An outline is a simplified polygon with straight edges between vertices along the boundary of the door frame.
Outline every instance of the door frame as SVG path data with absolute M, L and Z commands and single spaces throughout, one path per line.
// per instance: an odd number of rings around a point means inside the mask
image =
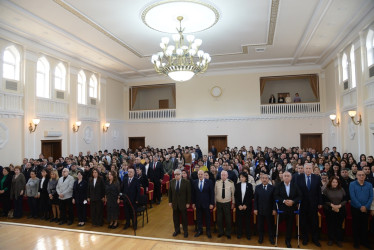
M 323 150 L 323 136 L 322 138 L 323 133 L 300 133 L 300 147 L 302 147 L 302 136 L 305 135 L 319 135 L 321 138 L 321 149 L 316 149 L 317 152 L 319 152 L 319 150 Z
M 43 143 L 59 143 L 60 145 L 60 151 L 59 153 L 60 157 L 64 157 L 62 155 L 62 139 L 58 140 L 41 140 L 41 151 L 40 151 L 42 154 L 43 150 Z M 56 160 L 54 156 L 53 155 L 54 161 Z
M 210 142 L 210 138 L 225 138 L 226 140 L 226 146 L 227 148 L 228 136 L 229 135 L 207 135 L 208 137 L 208 153 L 211 147 Z M 219 150 L 217 148 L 216 146 L 216 148 L 219 153 Z
M 130 149 L 130 140 L 133 139 L 143 139 L 144 141 L 144 148 L 145 146 L 145 136 L 140 136 L 136 137 L 128 137 L 128 145 Z M 135 149 L 134 150 L 135 152 Z

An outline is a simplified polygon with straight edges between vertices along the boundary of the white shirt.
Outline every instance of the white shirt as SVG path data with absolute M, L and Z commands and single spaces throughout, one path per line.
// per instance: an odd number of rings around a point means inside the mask
M 149 164 L 146 164 L 145 169 L 145 173 L 143 174 L 147 175 L 149 167 Z
M 42 188 L 43 186 L 44 180 L 45 182 L 45 177 L 43 177 L 41 181 L 40 187 Z
M 290 182 L 288 185 L 285 183 L 284 183 L 287 195 L 289 198 L 290 192 Z
M 95 187 L 97 179 L 98 178 L 94 178 L 93 180 L 94 186 Z
M 242 203 L 244 200 L 244 195 L 245 197 L 247 183 L 244 182 L 244 184 L 242 181 L 241 185 L 242 199 Z

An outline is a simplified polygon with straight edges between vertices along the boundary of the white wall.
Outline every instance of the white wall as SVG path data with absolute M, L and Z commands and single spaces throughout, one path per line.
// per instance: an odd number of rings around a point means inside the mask
M 311 88 L 309 79 L 297 79 L 293 80 L 287 80 L 271 81 L 267 81 L 265 85 L 263 93 L 261 97 L 261 104 L 268 104 L 270 97 L 273 93 L 277 101 L 278 99 L 278 93 L 290 93 L 291 101 L 292 103 L 295 93 L 299 93 L 302 102 L 318 102 L 318 99 L 314 95 L 312 88 Z
M 164 87 L 150 88 L 142 88 L 138 89 L 136 101 L 133 110 L 152 110 L 159 109 L 159 100 L 169 100 L 169 108 L 171 109 L 175 109 L 176 105 L 174 100 L 172 91 L 172 87 L 168 86 Z

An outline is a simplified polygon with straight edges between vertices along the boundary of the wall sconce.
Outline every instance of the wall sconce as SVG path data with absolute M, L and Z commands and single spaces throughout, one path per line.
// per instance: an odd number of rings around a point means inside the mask
M 357 122 L 354 120 L 354 116 L 355 117 L 357 112 L 355 111 L 348 111 L 349 116 L 351 117 L 352 121 L 355 125 L 361 125 L 362 121 L 361 114 L 357 115 L 359 116 L 359 120 Z
M 110 125 L 110 123 L 105 123 L 105 125 L 103 127 L 103 132 L 107 132 Z
M 76 121 L 74 125 L 73 123 L 73 132 L 78 132 L 79 129 L 81 125 L 81 121 Z
M 336 123 L 335 124 L 336 115 L 334 114 L 332 114 L 329 116 L 334 127 L 335 125 L 335 127 L 339 126 L 340 123 L 339 120 L 338 118 Z
M 35 132 L 36 129 L 38 124 L 40 123 L 40 119 L 36 119 L 36 118 L 32 120 L 32 124 L 30 121 L 29 129 L 30 133 Z

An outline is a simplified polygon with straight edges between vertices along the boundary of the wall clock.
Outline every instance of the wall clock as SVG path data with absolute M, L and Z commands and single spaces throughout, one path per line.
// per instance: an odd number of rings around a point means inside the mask
M 211 88 L 211 92 L 210 92 L 213 97 L 218 97 L 222 95 L 222 90 L 219 86 L 215 86 Z

